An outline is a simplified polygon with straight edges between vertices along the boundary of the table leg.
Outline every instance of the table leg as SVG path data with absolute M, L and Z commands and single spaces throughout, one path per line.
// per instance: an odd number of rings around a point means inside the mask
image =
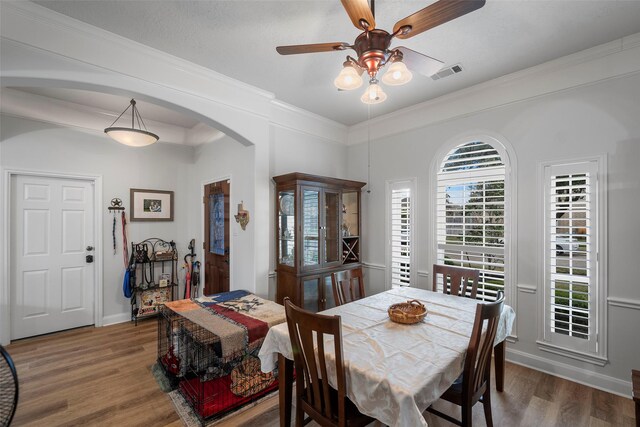
M 280 424 L 281 427 L 290 427 L 291 423 L 292 401 L 293 362 L 280 354 L 278 354 L 278 361 L 279 371 L 278 375 L 279 387 L 279 402 Z
M 496 385 L 496 390 L 500 392 L 504 392 L 504 383 L 505 361 L 505 346 L 506 340 L 504 340 L 498 344 L 494 348 L 495 371 Z

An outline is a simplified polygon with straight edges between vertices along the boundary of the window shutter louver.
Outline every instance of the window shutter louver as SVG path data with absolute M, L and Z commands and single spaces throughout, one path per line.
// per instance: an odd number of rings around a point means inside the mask
M 410 286 L 411 274 L 410 258 L 411 254 L 411 199 L 410 188 L 391 189 L 391 231 L 390 235 L 391 259 L 391 283 L 392 287 L 401 286 Z
M 472 142 L 455 148 L 445 158 L 437 178 L 436 234 L 437 238 L 437 263 L 472 268 L 480 270 L 480 279 L 478 285 L 478 298 L 493 301 L 499 291 L 505 289 L 505 255 L 504 251 L 505 235 L 505 167 L 497 150 L 488 144 L 480 142 Z
M 595 201 L 594 197 L 595 179 L 597 171 L 593 163 L 579 163 L 570 165 L 556 165 L 548 167 L 545 176 L 545 214 L 546 236 L 545 255 L 546 263 L 545 284 L 547 288 L 545 308 L 545 323 L 549 341 L 583 351 L 595 352 L 597 348 L 596 295 L 596 269 L 597 263 L 595 247 Z

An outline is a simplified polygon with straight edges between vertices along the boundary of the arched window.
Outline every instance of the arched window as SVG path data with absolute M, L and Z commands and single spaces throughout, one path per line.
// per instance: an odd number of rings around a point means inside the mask
M 437 171 L 436 206 L 436 263 L 477 269 L 481 272 L 478 287 L 478 299 L 494 300 L 498 291 L 505 290 L 505 244 L 508 238 L 505 212 L 508 211 L 505 180 L 506 176 L 505 154 L 504 149 L 482 141 L 471 141 L 457 146 L 446 154 Z

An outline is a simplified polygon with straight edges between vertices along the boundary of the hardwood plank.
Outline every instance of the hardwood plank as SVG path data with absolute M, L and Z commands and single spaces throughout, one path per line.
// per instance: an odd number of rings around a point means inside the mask
M 556 422 L 556 426 L 561 427 L 565 427 L 570 425 L 585 426 L 589 424 L 591 405 L 584 403 L 591 402 L 591 395 L 595 390 L 583 385 L 563 380 L 560 384 L 560 389 L 558 395 L 558 399 L 560 407 L 559 416 Z
M 6 347 L 17 366 L 20 385 L 20 399 L 13 426 L 136 426 L 181 427 L 182 423 L 167 394 L 160 391 L 149 369 L 157 358 L 157 323 L 153 318 L 139 323 L 137 327 L 127 323 L 100 328 L 88 327 L 17 341 Z M 504 393 L 492 392 L 494 426 L 506 427 L 539 425 L 568 427 L 635 426 L 633 400 L 597 390 L 507 362 L 506 367 Z M 218 423 L 215 427 L 277 427 L 279 423 L 278 397 L 274 396 L 247 410 L 234 415 Z M 474 427 L 486 426 L 482 405 L 475 405 L 473 412 Z M 449 427 L 451 424 L 430 414 L 424 413 L 430 427 Z M 460 408 L 439 400 L 437 407 L 457 417 Z
M 599 390 L 592 390 L 591 414 L 590 412 L 591 417 L 596 418 L 609 423 L 612 425 L 622 425 L 622 418 L 623 414 L 621 410 L 619 411 L 616 403 L 617 401 L 612 394 Z

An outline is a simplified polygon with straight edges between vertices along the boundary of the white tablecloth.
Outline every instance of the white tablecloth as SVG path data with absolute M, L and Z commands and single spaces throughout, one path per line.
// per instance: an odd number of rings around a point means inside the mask
M 430 404 L 437 400 L 463 371 L 464 358 L 473 326 L 476 304 L 480 301 L 414 288 L 399 288 L 380 293 L 342 306 L 326 310 L 323 314 L 340 315 L 342 319 L 343 349 L 346 374 L 347 394 L 361 412 L 377 419 L 386 425 L 402 427 L 427 426 L 422 414 Z M 286 323 L 270 328 L 259 354 L 263 372 L 269 372 L 275 369 L 278 352 L 292 361 L 293 357 Z M 413 325 L 397 324 L 388 319 L 387 309 L 390 305 L 416 298 L 427 307 L 428 313 L 424 321 Z M 511 331 L 515 313 L 511 307 L 504 305 L 495 342 L 501 342 Z M 329 382 L 335 387 L 335 370 L 329 373 Z M 325 348 L 333 350 L 333 346 L 328 342 Z M 335 360 L 328 352 L 327 360 Z

